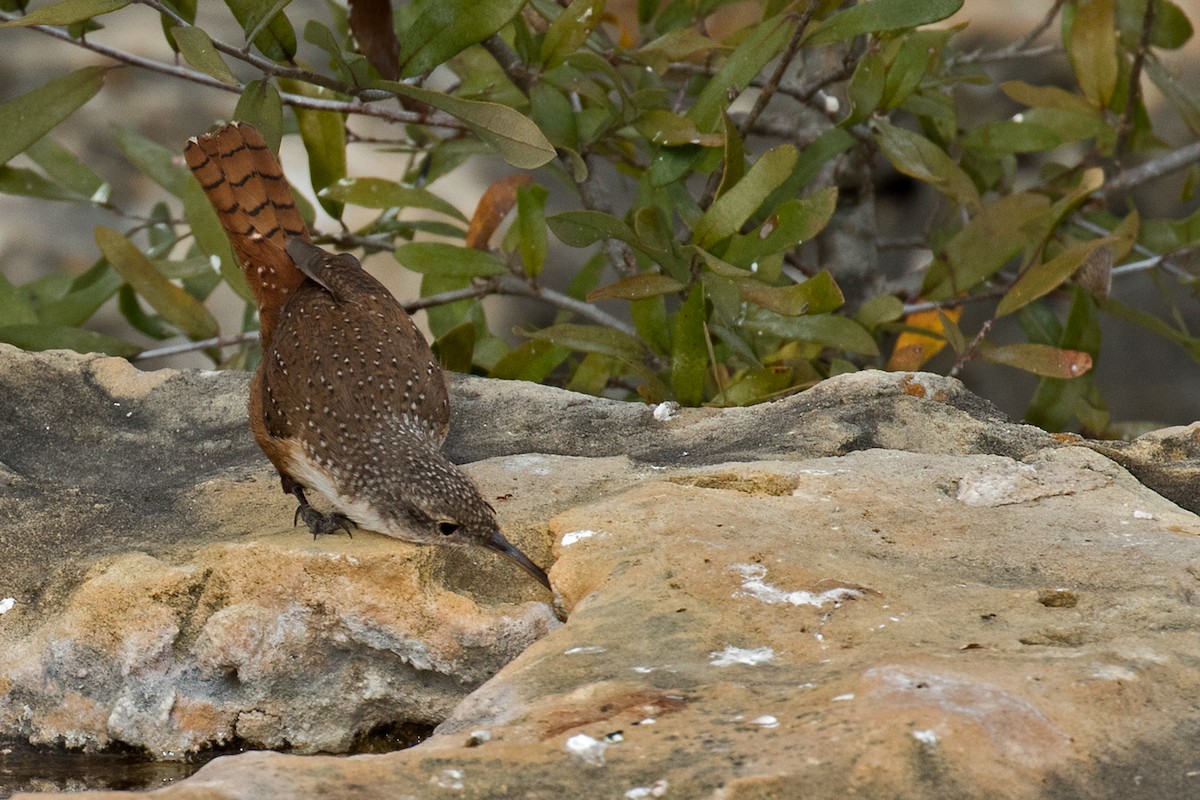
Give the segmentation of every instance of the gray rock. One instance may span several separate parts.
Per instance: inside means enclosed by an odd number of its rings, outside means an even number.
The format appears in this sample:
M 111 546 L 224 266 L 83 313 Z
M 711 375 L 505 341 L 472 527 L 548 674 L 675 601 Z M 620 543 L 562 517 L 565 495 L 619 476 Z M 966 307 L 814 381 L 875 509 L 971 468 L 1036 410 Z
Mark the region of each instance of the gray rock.
M 683 411 L 663 421 L 647 409 L 519 383 L 457 380 L 452 448 L 497 506 L 507 533 L 550 571 L 565 624 L 556 624 L 535 585 L 498 558 L 409 547 L 368 533 L 316 542 L 290 528 L 290 505 L 237 420 L 243 384 L 232 376 L 128 374 L 131 381 L 157 381 L 138 409 L 158 416 L 156 393 L 195 424 L 187 443 L 225 429 L 238 456 L 195 462 L 194 472 L 158 484 L 94 455 L 97 472 L 58 516 L 21 518 L 4 534 L 30 537 L 21 564 L 0 566 L 0 587 L 17 586 L 17 606 L 0 620 L 0 726 L 33 739 L 88 744 L 166 742 L 180 750 L 228 738 L 336 749 L 364 726 L 415 719 L 440 722 L 432 738 L 403 752 L 350 758 L 253 753 L 221 758 L 154 796 L 218 798 L 348 796 L 775 798 L 910 797 L 1108 798 L 1193 796 L 1197 787 L 1193 737 L 1200 732 L 1200 519 L 1149 489 L 1090 444 L 1010 423 L 954 381 L 930 375 L 866 373 L 832 379 L 805 393 L 750 409 Z M 122 369 L 108 360 L 0 353 L 36 377 L 60 368 L 61 401 L 85 418 L 111 401 L 112 390 L 78 376 Z M 75 523 L 84 503 L 108 502 L 140 480 L 145 519 L 116 537 Z M 4 504 L 17 493 L 43 511 L 63 485 L 2 449 Z M 80 544 L 71 566 L 46 574 L 49 535 Z M 149 426 L 138 434 L 173 455 L 172 429 Z M 84 459 L 76 452 L 38 457 L 48 464 Z M 160 538 L 156 526 L 172 524 L 180 539 Z M 192 523 L 162 521 L 164 507 Z

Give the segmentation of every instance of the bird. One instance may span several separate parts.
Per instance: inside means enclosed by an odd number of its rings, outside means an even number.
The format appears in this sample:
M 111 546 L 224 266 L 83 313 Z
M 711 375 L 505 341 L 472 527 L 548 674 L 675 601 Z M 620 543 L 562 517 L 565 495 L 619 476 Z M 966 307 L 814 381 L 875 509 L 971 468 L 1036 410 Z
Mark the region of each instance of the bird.
M 394 296 L 349 253 L 334 254 L 314 244 L 278 160 L 254 125 L 236 121 L 186 142 L 185 160 L 221 221 L 258 306 L 262 356 L 250 384 L 248 410 L 253 437 L 279 473 L 283 491 L 299 501 L 292 523 L 303 520 L 314 536 L 360 527 L 417 545 L 480 546 L 514 561 L 549 590 L 547 573 L 502 535 L 493 509 L 472 480 L 441 451 L 450 425 L 449 395 L 443 371 L 422 334 Z M 305 490 L 320 492 L 336 510 L 324 513 L 310 505 Z

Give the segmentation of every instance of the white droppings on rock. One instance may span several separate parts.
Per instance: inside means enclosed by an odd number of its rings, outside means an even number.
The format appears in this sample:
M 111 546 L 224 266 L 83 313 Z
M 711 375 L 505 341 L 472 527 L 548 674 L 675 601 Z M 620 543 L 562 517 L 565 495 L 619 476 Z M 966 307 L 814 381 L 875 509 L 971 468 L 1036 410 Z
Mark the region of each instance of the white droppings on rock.
M 1145 520 L 1150 520 L 1155 519 L 1155 515 L 1151 512 L 1139 509 L 1135 509 L 1132 516 L 1136 519 Z
M 680 408 L 678 403 L 674 401 L 665 401 L 656 405 L 653 410 L 653 418 L 658 421 L 666 421 L 676 416 Z
M 832 698 L 832 702 L 840 702 L 853 700 L 855 696 L 853 693 L 848 693 L 839 695 Z
M 771 647 L 743 648 L 735 647 L 730 645 L 725 647 L 722 651 L 710 653 L 710 664 L 714 666 L 723 667 L 735 665 L 748 665 L 753 666 L 772 661 L 776 655 Z
M 845 587 L 838 587 L 818 593 L 801 590 L 787 592 L 763 581 L 768 571 L 765 567 L 755 564 L 735 564 L 729 568 L 743 577 L 742 590 L 733 593 L 733 597 L 749 597 L 768 604 L 776 604 L 787 603 L 795 606 L 808 605 L 820 608 L 829 603 L 833 603 L 836 607 L 846 600 L 857 599 L 862 596 L 862 591 Z
M 775 728 L 779 726 L 779 721 L 774 715 L 763 715 L 751 720 L 751 724 L 758 725 L 764 728 Z
M 0 616 L 11 610 L 15 605 L 15 599 L 10 597 L 0 599 Z
M 577 734 L 567 739 L 564 747 L 568 752 L 593 766 L 604 766 L 604 753 L 609 745 L 608 741 L 596 739 L 586 734 Z
M 447 768 L 432 776 L 430 782 L 440 788 L 456 790 L 462 790 L 464 786 L 463 780 L 464 774 L 463 770 L 454 768 Z
M 632 800 L 642 800 L 645 798 L 658 798 L 664 796 L 669 785 L 667 780 L 663 779 L 658 779 L 652 786 L 646 787 L 635 787 L 626 791 L 624 796 Z
M 579 541 L 599 535 L 599 532 L 591 530 L 579 530 L 565 533 L 560 542 L 560 546 L 565 547 L 575 544 Z
M 579 654 L 593 654 L 606 652 L 606 648 L 601 646 L 575 646 L 564 651 L 564 654 L 570 655 Z
M 919 742 L 929 747 L 937 746 L 938 738 L 935 732 L 931 729 L 913 731 L 911 735 Z

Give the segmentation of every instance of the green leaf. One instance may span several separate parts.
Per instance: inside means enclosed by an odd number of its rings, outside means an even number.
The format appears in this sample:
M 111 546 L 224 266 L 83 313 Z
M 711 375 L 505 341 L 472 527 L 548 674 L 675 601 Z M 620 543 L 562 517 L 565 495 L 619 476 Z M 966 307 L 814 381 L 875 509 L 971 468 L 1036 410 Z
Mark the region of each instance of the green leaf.
M 112 270 L 103 260 L 90 270 L 72 281 L 69 291 L 62 296 L 44 303 L 38 309 L 38 322 L 76 327 L 82 325 L 94 315 L 98 309 L 115 294 L 124 282 L 121 276 Z
M 868 52 L 859 61 L 851 78 L 848 89 L 848 95 L 851 105 L 851 112 L 842 124 L 846 126 L 858 124 L 866 120 L 880 106 L 883 96 L 887 71 L 882 55 L 877 52 Z
M 180 164 L 176 153 L 146 138 L 136 130 L 118 125 L 113 125 L 112 132 L 117 146 L 128 159 L 142 172 L 173 195 L 182 198 L 191 177 L 190 171 L 184 166 Z
M 1175 328 L 1156 315 L 1127 305 L 1111 298 L 1095 298 L 1099 308 L 1109 314 L 1137 325 L 1184 349 L 1194 361 L 1200 362 L 1200 338 L 1192 336 L 1185 331 Z
M 847 41 L 859 35 L 911 28 L 945 19 L 958 11 L 962 5 L 962 0 L 875 0 L 850 7 L 807 29 L 801 41 L 808 45 L 828 44 Z
M 0 272 L 0 320 L 4 320 L 5 324 L 29 324 L 37 322 L 37 315 L 31 303 L 4 275 Z
M 743 281 L 740 286 L 743 297 L 756 305 L 783 316 L 796 316 L 804 314 L 820 314 L 832 311 L 842 306 L 844 302 L 843 294 L 828 270 L 823 270 L 802 283 L 783 287 L 764 286 L 756 281 Z
M 1074 379 L 1086 374 L 1092 367 L 1092 356 L 1086 352 L 1063 349 L 1042 343 L 1020 343 L 1000 346 L 986 346 L 981 348 L 980 354 L 986 361 L 1013 367 L 1045 377 L 1060 379 Z
M 785 201 L 759 229 L 744 235 L 734 235 L 724 253 L 724 260 L 733 265 L 750 267 L 768 256 L 789 250 L 814 237 L 826 226 L 836 208 L 837 187 L 826 187 L 805 198 Z
M 210 204 L 199 183 L 194 177 L 189 177 L 182 197 L 185 217 L 199 248 L 211 258 L 215 258 L 221 274 L 235 293 L 248 303 L 256 304 L 255 298 L 247 283 L 217 214 Z
M 353 86 L 362 86 L 370 83 L 372 78 L 368 60 L 360 54 L 344 51 L 338 39 L 330 29 L 310 18 L 305 24 L 303 35 L 305 40 L 317 46 L 329 55 L 329 66 L 343 81 Z
M 994 274 L 1026 247 L 1037 241 L 1036 233 L 1026 229 L 1029 224 L 1044 217 L 1048 212 L 1050 204 L 1044 196 L 1030 193 L 1018 193 L 1001 197 L 986 204 L 946 245 L 927 275 L 921 294 L 930 300 L 943 300 L 969 290 Z
M 444 369 L 455 372 L 468 373 L 472 370 L 476 340 L 475 324 L 470 319 L 453 327 L 437 338 L 433 343 L 432 348 L 436 357 L 441 363 Z
M 1052 108 L 1092 115 L 1095 115 L 1095 110 L 1087 101 L 1075 94 L 1058 87 L 1050 86 L 1038 87 L 1016 79 L 1001 84 L 1001 90 L 1010 98 L 1031 107 Z
M 177 14 L 181 19 L 190 24 L 195 24 L 197 0 L 163 0 L 163 5 Z M 179 24 L 165 14 L 160 14 L 160 24 L 165 40 L 175 53 L 179 54 L 179 49 L 173 37 L 172 29 Z
M 279 62 L 289 61 L 296 56 L 297 42 L 294 29 L 282 9 L 288 5 L 291 0 L 224 0 L 243 30 L 248 41 L 252 41 L 262 54 L 271 60 Z
M 90 198 L 78 194 L 49 180 L 37 172 L 28 169 L 5 166 L 0 166 L 0 193 L 18 196 L 33 197 L 46 200 L 85 203 L 90 202 Z
M 425 103 L 457 118 L 469 127 L 483 140 L 494 148 L 510 165 L 522 169 L 532 169 L 542 166 L 555 157 L 556 153 L 553 146 L 531 120 L 514 109 L 497 103 L 468 100 L 443 93 L 395 82 L 384 81 L 377 83 L 378 87 Z
M 1068 45 L 1068 54 L 1078 83 L 1085 97 L 1096 107 L 1103 108 L 1109 105 L 1117 85 L 1119 68 L 1113 0 L 1079 0 L 1071 27 Z
M 1172 50 L 1182 47 L 1192 36 L 1194 32 L 1193 26 L 1184 12 L 1179 6 L 1169 0 L 1157 0 L 1149 44 L 1153 47 Z
M 548 237 L 545 213 L 545 205 L 548 194 L 544 187 L 536 185 L 517 187 L 517 218 L 516 227 L 520 234 L 519 249 L 526 274 L 534 278 L 541 274 L 546 260 L 548 249 Z
M 530 339 L 510 351 L 495 364 L 489 373 L 492 378 L 541 382 L 556 368 L 570 356 L 571 349 L 557 346 L 546 340 L 540 339 Z
M 867 328 L 872 329 L 881 324 L 885 323 L 894 322 L 904 316 L 904 304 L 898 297 L 888 294 L 873 296 L 864 302 L 854 314 L 854 319 Z
M 604 9 L 604 0 L 574 0 L 559 13 L 551 23 L 542 42 L 541 51 L 541 62 L 543 69 L 547 71 L 559 65 L 579 48 L 599 23 Z
M 626 243 L 650 259 L 660 263 L 668 259 L 669 255 L 657 250 L 643 242 L 627 224 L 613 216 L 602 212 L 584 210 L 562 212 L 546 219 L 551 232 L 565 244 L 576 247 L 585 247 L 605 239 L 615 239 Z
M 630 54 L 636 59 L 651 66 L 659 73 L 665 72 L 672 63 L 690 60 L 696 57 L 702 57 L 719 50 L 728 49 L 689 26 L 672 30 L 647 43 Z
M 399 59 L 402 77 L 411 77 L 424 74 L 471 46 L 483 41 L 509 23 L 524 3 L 520 0 L 436 0 L 422 4 L 421 12 L 401 38 L 402 45 Z
M 88 202 L 99 204 L 107 204 L 112 187 L 92 170 L 91 167 L 48 137 L 44 137 L 26 149 L 26 155 L 45 171 L 47 175 L 65 189 Z
M 876 357 L 879 353 L 875 340 L 867 330 L 854 320 L 839 315 L 827 314 L 785 317 L 765 312 L 746 321 L 745 327 L 751 330 L 767 332 L 789 340 L 813 343 L 853 353 Z
M 936 189 L 967 208 L 974 210 L 979 207 L 979 194 L 969 176 L 940 147 L 919 134 L 892 125 L 883 119 L 873 121 L 875 137 L 880 149 L 898 171 L 929 184 Z
M 653 144 L 668 147 L 684 145 L 697 145 L 707 147 L 718 147 L 724 145 L 724 135 L 713 133 L 702 133 L 692 119 L 674 113 L 665 109 L 648 109 L 641 114 L 634 125 L 639 133 Z
M 31 91 L 0 105 L 0 164 L 5 163 L 26 149 L 91 99 L 101 89 L 106 68 L 87 67 L 54 79 Z
M 905 103 L 921 85 L 932 66 L 941 63 L 941 53 L 949 37 L 955 31 L 951 30 L 927 30 L 911 32 L 901 38 L 898 49 L 889 63 L 881 105 L 883 109 L 891 111 Z
M 621 359 L 627 362 L 640 362 L 645 355 L 645 348 L 639 340 L 629 334 L 611 328 L 571 323 L 560 323 L 544 329 L 527 332 L 517 331 L 523 335 L 535 339 L 543 340 L 570 350 L 605 355 Z
M 152 338 L 161 340 L 170 338 L 176 334 L 176 329 L 168 323 L 159 315 L 146 313 L 137 299 L 137 295 L 130 286 L 126 285 L 121 287 L 119 294 L 118 307 L 122 315 L 134 329 Z
M 417 242 L 400 244 L 394 251 L 395 258 L 408 269 L 422 274 L 461 278 L 479 277 L 502 274 L 508 271 L 505 265 L 492 253 L 439 242 Z
M 722 111 L 729 105 L 731 92 L 741 93 L 768 63 L 782 51 L 794 33 L 797 21 L 789 15 L 780 15 L 763 22 L 750 31 L 741 43 L 711 79 L 706 82 L 698 98 L 687 114 L 700 130 L 715 130 Z
M 184 59 L 198 70 L 228 85 L 236 86 L 239 82 L 214 46 L 208 34 L 200 28 L 195 26 L 179 27 L 170 28 L 171 35 Z
M 346 177 L 346 136 L 344 115 L 339 112 L 323 111 L 293 106 L 292 111 L 296 118 L 299 131 L 307 153 L 311 183 L 321 205 L 332 218 L 340 220 L 344 208 L 342 203 L 331 198 L 322 197 L 321 191 Z M 329 89 L 296 80 L 280 78 L 280 87 L 292 94 L 328 100 L 336 99 L 335 94 Z
M 95 238 L 103 254 L 110 264 L 125 280 L 129 285 L 169 322 L 177 327 L 192 339 L 204 339 L 216 336 L 218 332 L 218 324 L 206 307 L 186 291 L 167 280 L 132 242 L 115 230 L 98 225 L 95 230 Z
M 103 353 L 114 356 L 129 358 L 141 352 L 141 348 L 119 339 L 84 329 L 50 324 L 9 324 L 0 326 L 0 341 L 31 351 L 62 349 L 72 350 L 82 353 Z
M 792 370 L 786 366 L 773 366 L 750 369 L 740 372 L 714 400 L 714 404 L 722 406 L 745 406 L 765 401 L 790 387 L 793 379 Z
M 282 135 L 282 101 L 276 88 L 266 80 L 255 80 L 247 84 L 235 108 L 234 119 L 251 123 L 259 130 L 268 146 L 274 153 L 278 153 Z
M 703 402 L 705 379 L 708 367 L 708 349 L 705 331 L 706 313 L 704 285 L 698 281 L 690 291 L 686 300 L 676 313 L 672 326 L 671 349 L 671 386 L 677 401 L 684 406 L 698 406 Z
M 985 157 L 998 157 L 1017 153 L 1047 151 L 1063 143 L 1062 139 L 1052 130 L 1027 120 L 1021 115 L 1022 119 L 1003 120 L 984 124 L 972 130 L 961 140 L 964 147 L 975 151 Z
M 74 24 L 116 11 L 128 5 L 131 0 L 62 0 L 36 9 L 17 19 L 4 23 L 0 27 L 40 25 L 53 25 L 60 26 Z
M 792 145 L 784 144 L 771 149 L 760 157 L 741 180 L 710 206 L 696 223 L 693 229 L 694 239 L 699 246 L 706 249 L 735 233 L 762 204 L 771 193 L 786 180 L 796 163 L 797 151 Z
M 383 178 L 364 177 L 342 179 L 322 190 L 321 194 L 337 200 L 367 208 L 383 209 L 392 208 L 419 208 L 433 211 L 467 223 L 466 218 L 458 208 L 424 188 L 407 187 Z
M 1073 245 L 1049 261 L 1031 266 L 1023 272 L 1019 278 L 1000 301 L 995 312 L 997 317 L 1004 316 L 1045 295 L 1057 288 L 1070 277 L 1101 247 L 1112 247 L 1114 241 L 1107 237 Z
M 1200 135 L 1200 99 L 1177 80 L 1176 76 L 1159 63 L 1157 59 L 1149 58 L 1144 61 L 1145 70 L 1155 85 L 1168 100 L 1194 135 Z
M 610 285 L 595 289 L 588 293 L 586 298 L 589 303 L 607 299 L 637 300 L 683 291 L 687 286 L 672 277 L 656 273 L 646 273 L 625 277 Z

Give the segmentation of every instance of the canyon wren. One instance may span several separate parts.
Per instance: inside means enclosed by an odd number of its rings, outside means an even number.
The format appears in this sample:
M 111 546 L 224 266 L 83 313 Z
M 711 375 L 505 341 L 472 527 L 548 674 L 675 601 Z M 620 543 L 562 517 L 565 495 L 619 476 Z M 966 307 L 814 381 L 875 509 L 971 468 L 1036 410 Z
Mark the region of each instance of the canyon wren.
M 184 156 L 224 226 L 258 306 L 263 356 L 250 384 L 249 415 L 254 438 L 281 475 L 282 489 L 300 502 L 293 523 L 302 518 L 315 536 L 360 526 L 410 543 L 484 547 L 513 560 L 549 589 L 547 574 L 500 533 L 494 510 L 467 475 L 441 452 L 449 428 L 449 399 L 443 372 L 418 328 L 393 296 L 349 254 L 332 254 L 314 245 L 278 161 L 254 126 L 236 122 L 188 141 Z M 305 489 L 320 491 L 337 510 L 324 514 L 308 504 Z

